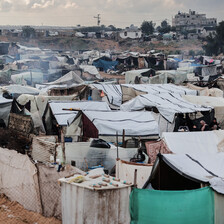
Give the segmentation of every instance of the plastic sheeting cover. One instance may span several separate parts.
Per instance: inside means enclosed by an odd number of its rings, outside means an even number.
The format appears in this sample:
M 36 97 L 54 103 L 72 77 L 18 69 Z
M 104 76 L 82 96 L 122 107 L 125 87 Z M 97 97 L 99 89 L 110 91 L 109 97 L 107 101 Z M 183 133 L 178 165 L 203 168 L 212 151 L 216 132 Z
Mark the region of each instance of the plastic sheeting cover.
M 134 189 L 130 196 L 130 202 L 131 224 L 141 223 L 142 224 L 162 224 L 166 223 L 179 224 L 197 224 L 201 223 L 206 224 L 214 224 L 214 192 L 208 187 L 200 189 L 196 190 L 184 191 L 161 191 L 142 189 Z
M 104 135 L 115 136 L 118 131 L 118 135 L 122 135 L 123 134 L 123 130 L 125 130 L 125 135 L 128 136 L 148 136 L 159 135 L 158 125 L 157 123 L 150 112 L 134 112 L 112 111 L 104 111 L 106 112 L 98 111 L 84 111 L 83 113 L 88 117 L 90 121 L 92 121 L 95 126 L 98 130 L 99 131 L 99 135 Z
M 93 110 L 96 111 L 96 110 L 109 111 L 111 110 L 106 102 L 88 101 L 54 101 L 49 103 L 51 110 L 55 117 L 59 125 L 66 126 L 68 125 L 68 121 L 74 120 L 74 119 L 78 113 L 78 110 Z M 77 111 L 68 110 L 71 109 L 69 108 L 76 109 L 77 109 Z M 63 110 L 63 109 L 67 109 L 67 110 Z
M 194 104 L 190 103 L 182 98 L 181 95 L 177 94 L 169 93 L 162 93 L 157 95 L 153 94 L 146 94 L 138 96 L 130 101 L 125 103 L 120 107 L 122 111 L 132 111 L 141 110 L 145 108 L 146 107 L 156 107 L 162 116 L 167 120 L 172 123 L 174 120 L 175 114 L 180 113 L 189 113 L 205 111 L 209 111 L 213 108 L 211 107 L 207 107 Z

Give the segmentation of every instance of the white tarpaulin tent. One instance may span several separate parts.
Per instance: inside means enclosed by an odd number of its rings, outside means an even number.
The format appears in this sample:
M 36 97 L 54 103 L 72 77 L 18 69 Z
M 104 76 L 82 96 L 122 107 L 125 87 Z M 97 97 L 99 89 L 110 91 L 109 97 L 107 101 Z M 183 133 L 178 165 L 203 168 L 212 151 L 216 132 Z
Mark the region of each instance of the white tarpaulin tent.
M 190 103 L 183 99 L 179 94 L 166 93 L 162 93 L 157 95 L 153 94 L 150 94 L 140 95 L 133 99 L 121 105 L 120 109 L 123 111 L 134 111 L 141 110 L 148 107 L 150 108 L 152 107 L 156 107 L 161 115 L 168 121 L 172 123 L 174 121 L 175 115 L 175 114 L 182 113 L 189 113 L 205 111 L 209 111 L 213 108 L 209 107 L 206 107 Z
M 196 155 L 205 154 L 212 154 L 217 153 L 221 151 L 224 152 L 224 146 L 222 149 L 221 144 L 221 143 L 224 139 L 224 132 L 223 130 L 220 130 L 216 131 L 194 132 L 175 132 L 171 133 L 164 132 L 162 137 L 165 142 L 170 150 L 174 153 L 177 154 L 198 154 Z
M 163 156 L 167 162 L 173 166 L 178 171 L 190 177 L 200 181 L 210 183 L 211 187 L 218 192 L 224 194 L 224 143 L 224 133 L 223 129 L 218 131 L 202 132 L 187 132 L 167 133 L 163 133 L 163 139 L 167 145 L 170 151 L 171 151 L 175 154 L 163 154 Z
M 183 96 L 184 99 L 189 102 L 196 104 L 201 104 L 199 105 L 214 107 L 215 112 L 215 116 L 220 124 L 221 128 L 223 128 L 224 126 L 224 99 L 223 97 L 219 97 L 201 96 Z
M 111 104 L 119 107 L 122 103 L 122 94 L 121 87 L 120 85 L 106 84 L 94 84 L 90 85 L 94 88 L 95 88 L 99 90 L 102 90 L 106 95 L 109 103 Z
M 95 126 L 98 129 L 99 135 L 105 136 L 115 136 L 117 132 L 119 136 L 122 136 L 123 132 L 124 129 L 125 131 L 125 136 L 133 136 L 140 137 L 155 136 L 159 135 L 158 126 L 157 122 L 156 122 L 151 113 L 152 112 L 143 112 L 145 111 L 137 112 L 112 111 L 85 111 L 83 112 L 88 118 Z
M 66 85 L 64 84 L 71 86 L 69 85 L 76 84 L 81 84 L 85 82 L 73 71 L 71 71 L 69 72 L 63 76 L 56 80 L 52 82 L 46 83 L 43 84 L 46 85 Z
M 222 152 L 223 153 L 205 154 L 192 155 L 184 154 L 164 154 L 163 156 L 168 162 L 170 164 L 176 169 L 187 176 L 203 182 L 207 182 L 210 183 L 211 187 L 218 192 L 222 194 L 224 194 L 224 173 L 223 175 L 224 167 L 224 153 Z
M 53 102 L 49 102 L 50 107 L 52 112 L 56 119 L 58 124 L 62 126 L 67 126 L 70 122 L 68 121 L 73 121 L 80 110 L 90 110 L 97 111 L 95 110 L 109 111 L 111 110 L 106 102 L 90 101 L 51 101 Z
M 96 78 L 101 79 L 102 78 L 99 73 L 96 67 L 91 65 L 80 65 L 79 67 L 86 73 L 88 73 L 95 76 Z
M 119 107 L 122 103 L 122 96 L 126 94 L 125 88 L 131 88 L 137 91 L 142 92 L 154 94 L 167 93 L 178 93 L 182 95 L 197 95 L 197 91 L 180 86 L 172 85 L 174 84 L 124 84 L 120 85 L 108 84 L 104 84 L 100 83 L 102 84 L 92 84 L 91 86 L 96 89 L 101 90 L 107 95 L 108 101 L 111 104 Z
M 40 91 L 37 89 L 29 86 L 15 85 L 8 85 L 10 86 L 5 86 L 1 87 L 1 91 L 4 92 L 8 92 L 8 93 L 13 95 L 15 94 L 19 95 L 23 94 L 38 95 Z
M 182 95 L 197 95 L 197 92 L 198 91 L 187 88 L 186 88 L 182 86 L 178 86 L 173 84 L 122 84 L 122 86 L 135 89 L 135 90 L 144 92 L 153 94 L 168 93 L 178 93 Z

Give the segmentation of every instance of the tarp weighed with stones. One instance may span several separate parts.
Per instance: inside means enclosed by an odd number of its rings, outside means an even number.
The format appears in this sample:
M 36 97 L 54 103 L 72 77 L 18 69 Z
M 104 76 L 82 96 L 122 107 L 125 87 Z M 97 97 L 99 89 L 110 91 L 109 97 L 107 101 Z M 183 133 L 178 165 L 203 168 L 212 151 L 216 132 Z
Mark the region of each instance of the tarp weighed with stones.
M 164 191 L 141 189 L 134 189 L 130 196 L 130 202 L 131 224 L 135 224 L 139 223 L 144 224 L 162 224 L 166 223 L 173 224 L 197 224 L 201 223 L 206 224 L 214 224 L 214 192 L 208 187 L 196 190 L 182 191 Z

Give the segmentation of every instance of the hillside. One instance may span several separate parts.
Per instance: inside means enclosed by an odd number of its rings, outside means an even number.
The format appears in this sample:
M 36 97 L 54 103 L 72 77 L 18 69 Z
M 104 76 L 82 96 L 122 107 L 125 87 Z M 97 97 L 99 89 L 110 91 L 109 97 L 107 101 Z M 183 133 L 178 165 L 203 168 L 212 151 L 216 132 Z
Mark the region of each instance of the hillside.
M 81 50 L 91 50 L 95 49 L 100 51 L 111 49 L 109 50 L 124 51 L 128 50 L 131 51 L 136 51 L 144 53 L 150 50 L 157 50 L 162 51 L 167 54 L 171 54 L 182 53 L 187 54 L 191 50 L 196 51 L 194 52 L 202 51 L 202 45 L 203 43 L 199 40 L 192 40 L 170 41 L 164 41 L 144 42 L 140 42 L 136 40 L 124 40 L 118 41 L 103 39 L 92 39 L 88 38 L 88 39 L 73 37 L 43 37 L 31 39 L 28 40 L 23 38 L 13 37 L 8 37 L 0 36 L 0 41 L 18 42 L 24 45 L 29 46 L 33 46 L 47 49 L 46 48 L 54 50 L 72 51 Z

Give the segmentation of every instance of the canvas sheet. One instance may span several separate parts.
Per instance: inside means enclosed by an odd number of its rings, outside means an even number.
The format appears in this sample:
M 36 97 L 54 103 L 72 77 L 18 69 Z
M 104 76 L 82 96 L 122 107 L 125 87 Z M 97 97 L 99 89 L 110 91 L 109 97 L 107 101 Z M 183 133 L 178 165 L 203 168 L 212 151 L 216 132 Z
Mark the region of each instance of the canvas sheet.
M 203 182 L 209 183 L 212 188 L 219 193 L 224 194 L 224 182 L 223 180 L 224 176 L 222 171 L 224 170 L 224 153 L 218 153 L 214 154 L 203 154 L 199 155 L 193 154 L 194 155 L 186 154 L 164 154 L 163 156 L 168 163 L 169 164 L 183 174 L 187 175 L 187 176 Z
M 157 94 L 155 95 L 162 93 L 178 93 L 182 95 L 197 95 L 197 91 L 195 90 L 190 89 L 182 86 L 178 86 L 173 84 L 123 84 L 121 85 L 129 88 L 133 88 L 134 90 L 141 91 L 146 93 Z
M 111 110 L 107 103 L 106 102 L 94 101 L 53 101 L 49 103 L 51 110 L 56 119 L 58 124 L 62 126 L 67 126 L 70 122 L 68 121 L 73 121 L 80 110 L 85 110 L 96 111 L 100 110 L 105 111 L 109 111 Z M 73 109 L 78 111 L 73 111 L 69 109 Z
M 162 137 L 165 142 L 170 150 L 174 153 L 179 154 L 195 154 L 199 155 L 204 154 L 215 154 L 221 151 L 223 151 L 224 153 L 224 149 L 220 148 L 218 150 L 218 147 L 219 143 L 223 141 L 224 137 L 224 132 L 223 130 L 220 130 L 216 131 L 194 132 L 180 132 L 166 133 L 164 132 Z
M 156 107 L 161 115 L 168 121 L 171 123 L 174 121 L 175 115 L 175 114 L 180 113 L 189 113 L 205 111 L 209 111 L 213 108 L 211 107 L 202 106 L 191 103 L 190 103 L 182 98 L 182 96 L 178 94 L 168 93 L 161 93 L 157 95 L 153 94 L 148 94 L 140 95 L 133 99 L 121 105 L 120 109 L 123 111 L 134 111 L 141 110 L 148 107 Z
M 109 111 L 103 111 L 105 112 L 97 111 L 84 111 L 83 113 L 87 116 L 89 120 L 93 123 L 98 130 L 99 131 L 99 135 L 116 136 L 116 132 L 120 136 L 124 135 L 123 134 L 123 130 L 125 130 L 125 135 L 128 136 L 152 136 L 157 135 L 159 134 L 158 129 L 158 125 L 157 123 L 150 112 L 145 112 L 143 111 L 139 112 Z
M 13 150 L 9 150 L 5 148 L 0 148 L 0 192 L 3 193 L 13 201 L 17 201 L 26 209 L 40 213 L 42 213 L 40 197 L 38 185 L 38 181 L 37 170 L 35 166 L 27 155 L 20 154 Z
M 99 89 L 97 90 L 102 90 L 106 95 L 110 104 L 114 105 L 119 107 L 122 103 L 122 93 L 120 85 L 106 84 L 92 84 L 91 86 L 94 88 Z

